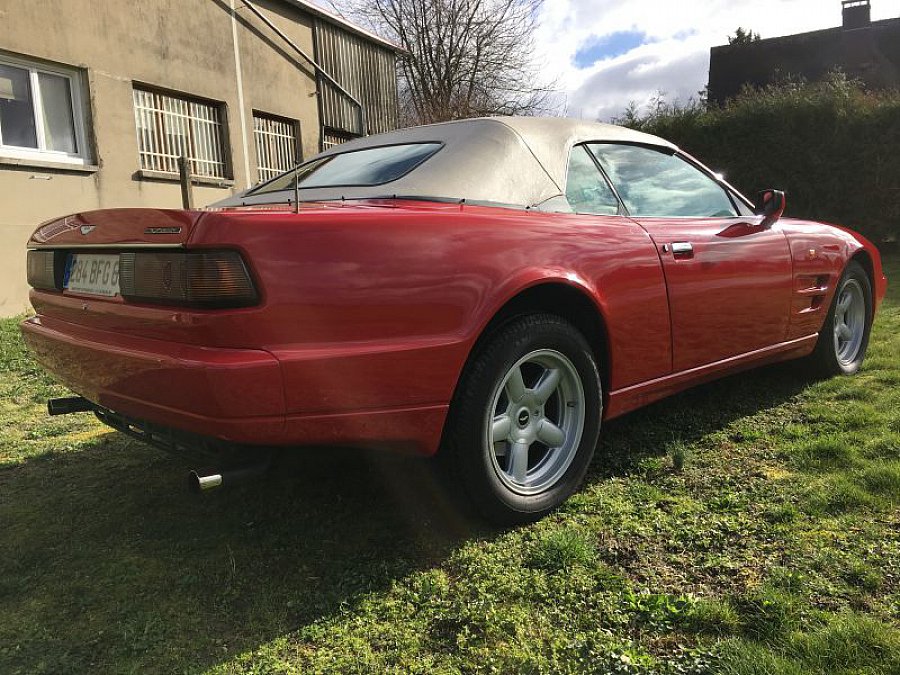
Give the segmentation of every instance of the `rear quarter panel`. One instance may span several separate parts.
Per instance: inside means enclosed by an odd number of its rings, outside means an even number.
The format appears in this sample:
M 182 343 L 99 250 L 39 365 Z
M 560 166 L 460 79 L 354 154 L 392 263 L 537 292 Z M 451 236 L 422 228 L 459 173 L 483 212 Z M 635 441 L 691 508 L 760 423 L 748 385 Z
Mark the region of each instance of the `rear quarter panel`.
M 597 305 L 609 329 L 610 387 L 617 388 L 670 373 L 671 359 L 668 308 L 660 261 L 647 233 L 625 218 L 543 214 L 498 208 L 422 204 L 392 208 L 348 208 L 335 212 L 226 211 L 208 214 L 194 230 L 191 247 L 237 245 L 244 253 L 263 291 L 264 305 L 233 319 L 228 328 L 247 345 L 271 351 L 283 365 L 287 414 L 446 404 L 451 399 L 459 374 L 479 334 L 504 303 L 529 286 L 553 281 L 578 288 Z

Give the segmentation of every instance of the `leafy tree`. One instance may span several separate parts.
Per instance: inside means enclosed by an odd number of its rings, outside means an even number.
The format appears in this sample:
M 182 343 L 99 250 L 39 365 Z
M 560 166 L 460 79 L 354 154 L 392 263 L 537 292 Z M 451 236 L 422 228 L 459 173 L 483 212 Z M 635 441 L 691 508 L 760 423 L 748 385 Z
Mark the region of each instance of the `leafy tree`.
M 761 39 L 759 34 L 754 32 L 752 29 L 744 31 L 746 30 L 739 26 L 736 30 L 734 35 L 728 37 L 728 45 L 745 45 L 760 41 Z

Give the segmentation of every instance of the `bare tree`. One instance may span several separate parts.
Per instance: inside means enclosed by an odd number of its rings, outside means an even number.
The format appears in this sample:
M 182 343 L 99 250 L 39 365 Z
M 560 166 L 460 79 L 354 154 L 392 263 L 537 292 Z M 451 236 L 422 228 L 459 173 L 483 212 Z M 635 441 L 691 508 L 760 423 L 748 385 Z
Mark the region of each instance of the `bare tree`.
M 401 108 L 407 124 L 427 123 L 487 115 L 539 114 L 553 112 L 556 97 L 552 82 L 543 84 L 536 56 L 534 37 L 538 12 L 543 0 L 345 0 L 339 3 L 344 14 L 392 40 L 406 51 L 399 58 Z

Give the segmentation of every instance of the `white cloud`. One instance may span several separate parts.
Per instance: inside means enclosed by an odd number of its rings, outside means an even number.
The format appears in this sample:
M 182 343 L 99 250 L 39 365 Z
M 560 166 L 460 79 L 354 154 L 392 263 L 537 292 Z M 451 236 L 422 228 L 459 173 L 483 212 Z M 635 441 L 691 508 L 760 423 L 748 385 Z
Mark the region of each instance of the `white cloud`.
M 708 66 L 708 59 L 703 51 L 678 49 L 678 45 L 663 44 L 649 45 L 650 49 L 639 48 L 621 57 L 614 59 L 594 72 L 569 95 L 567 103 L 568 114 L 575 117 L 594 118 L 606 120 L 621 113 L 631 100 L 642 106 L 657 92 L 661 92 L 667 100 L 685 100 L 697 94 L 702 85 L 696 83 L 703 80 Z

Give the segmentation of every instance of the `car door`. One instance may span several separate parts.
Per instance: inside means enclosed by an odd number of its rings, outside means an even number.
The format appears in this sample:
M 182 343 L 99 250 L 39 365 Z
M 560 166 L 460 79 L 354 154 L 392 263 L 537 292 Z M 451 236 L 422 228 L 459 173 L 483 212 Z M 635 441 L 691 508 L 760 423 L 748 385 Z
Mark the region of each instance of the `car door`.
M 608 384 L 613 391 L 670 374 L 672 365 L 669 309 L 664 274 L 651 238 L 637 223 L 624 215 L 624 207 L 587 148 L 578 144 L 569 155 L 565 196 L 571 215 L 559 218 L 557 222 L 576 226 L 580 233 L 578 250 L 572 250 L 570 268 L 596 288 L 607 322 L 607 347 L 610 358 Z
M 786 338 L 790 313 L 791 258 L 787 239 L 778 226 L 762 227 L 761 219 L 711 175 L 685 157 L 665 148 L 631 144 L 593 143 L 588 146 L 611 181 L 630 217 L 647 231 L 655 243 L 663 266 L 668 290 L 673 342 L 673 371 L 680 372 L 783 342 Z

